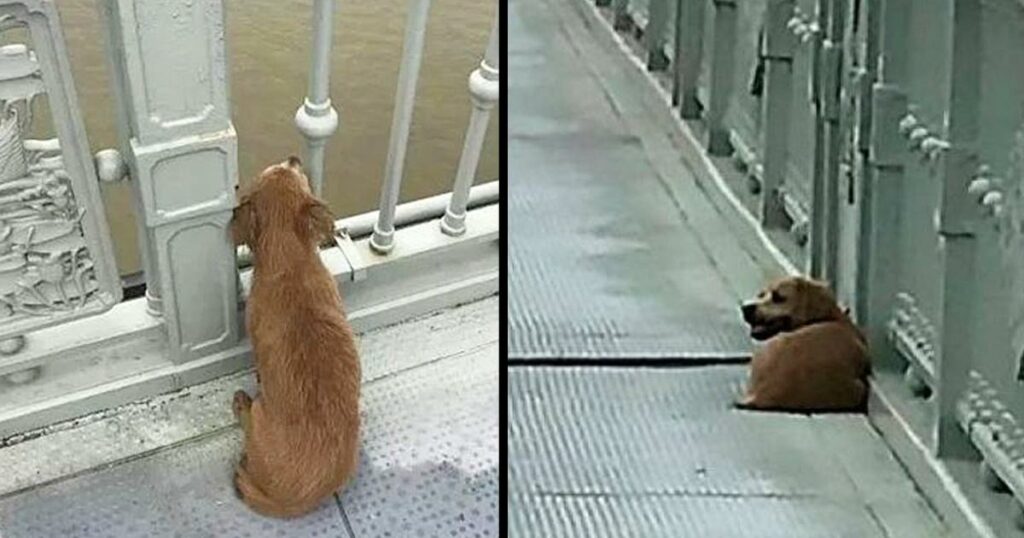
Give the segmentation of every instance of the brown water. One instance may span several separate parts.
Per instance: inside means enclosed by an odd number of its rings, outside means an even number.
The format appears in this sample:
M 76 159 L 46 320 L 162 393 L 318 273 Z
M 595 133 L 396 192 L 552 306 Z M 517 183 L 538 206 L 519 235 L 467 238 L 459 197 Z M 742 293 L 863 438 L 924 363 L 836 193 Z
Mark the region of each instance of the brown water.
M 330 93 L 340 116 L 340 127 L 328 146 L 324 194 L 338 217 L 374 210 L 379 202 L 379 188 L 385 164 L 407 5 L 406 0 L 340 0 L 336 16 Z M 226 0 L 233 121 L 239 137 L 240 180 L 246 182 L 266 165 L 303 150 L 303 140 L 294 127 L 293 117 L 306 92 L 311 40 L 311 0 Z M 471 108 L 466 79 L 484 52 L 497 3 L 478 0 L 433 0 L 400 199 L 407 201 L 449 191 L 454 177 Z M 58 1 L 78 94 L 92 150 L 116 146 L 117 135 L 97 0 Z M 140 269 L 129 185 L 103 185 L 106 208 L 116 247 L 119 268 L 123 274 Z M 497 109 L 493 114 L 477 177 L 479 183 L 499 178 Z

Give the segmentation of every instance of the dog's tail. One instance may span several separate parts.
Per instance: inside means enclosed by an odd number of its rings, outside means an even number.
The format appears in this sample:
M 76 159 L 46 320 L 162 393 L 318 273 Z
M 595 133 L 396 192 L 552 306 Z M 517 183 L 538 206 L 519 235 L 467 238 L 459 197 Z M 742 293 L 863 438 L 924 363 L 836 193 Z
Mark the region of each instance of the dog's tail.
M 267 496 L 253 481 L 243 466 L 239 466 L 236 471 L 234 482 L 236 491 L 243 502 L 256 512 L 262 515 L 279 518 L 291 518 L 303 515 L 311 511 L 316 507 L 303 503 L 291 503 L 278 501 Z

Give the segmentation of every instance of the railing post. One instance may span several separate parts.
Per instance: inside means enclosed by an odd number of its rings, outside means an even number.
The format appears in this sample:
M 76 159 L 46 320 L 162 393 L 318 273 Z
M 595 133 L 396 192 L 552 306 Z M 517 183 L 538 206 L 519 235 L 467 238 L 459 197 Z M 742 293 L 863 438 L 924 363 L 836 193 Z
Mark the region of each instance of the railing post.
M 878 58 L 880 47 L 881 0 L 867 0 L 860 8 L 866 10 L 867 20 L 864 76 L 860 79 L 861 87 L 858 103 L 861 120 L 858 129 L 858 143 L 863 165 L 859 180 L 859 195 L 857 245 L 857 259 L 854 314 L 863 328 L 867 295 L 870 284 L 866 268 L 870 266 L 874 254 L 871 248 L 871 239 L 875 226 L 872 221 L 871 202 L 874 196 L 871 168 L 871 136 L 874 118 L 872 93 L 874 85 L 878 78 Z
M 489 119 L 490 112 L 500 97 L 499 76 L 499 35 L 498 28 L 500 13 L 496 12 L 490 36 L 489 43 L 482 61 L 469 77 L 469 87 L 473 108 L 467 129 L 451 197 L 440 225 L 443 232 L 452 236 L 462 235 L 465 231 L 466 210 L 471 186 L 476 173 Z
M 943 190 L 938 225 L 942 248 L 942 293 L 939 346 L 936 364 L 936 385 L 937 421 L 934 432 L 934 449 L 938 456 L 966 458 L 972 456 L 969 439 L 959 427 L 957 417 L 957 404 L 967 390 L 969 366 L 980 348 L 972 325 L 986 306 L 978 304 L 977 298 L 982 294 L 981 285 L 974 270 L 977 242 L 974 229 L 976 210 L 973 200 L 967 194 L 969 184 L 979 169 L 978 145 L 980 138 L 979 109 L 981 70 L 981 7 L 978 0 L 953 0 L 952 56 L 948 122 L 948 146 L 943 163 Z
M 333 17 L 335 0 L 316 0 L 313 12 L 313 26 L 312 61 L 310 66 L 308 95 L 297 111 L 295 117 L 296 126 L 306 140 L 307 154 L 304 167 L 312 184 L 312 189 L 318 195 L 322 195 L 325 147 L 328 139 L 337 130 L 339 118 L 329 96 L 329 87 L 330 65 L 333 31 Z
M 879 66 L 878 79 L 872 90 L 872 113 L 869 149 L 869 165 L 870 197 L 862 201 L 865 207 L 861 217 L 870 224 L 861 228 L 869 235 L 864 241 L 868 246 L 867 255 L 861 257 L 858 270 L 864 273 L 857 293 L 859 322 L 866 331 L 874 362 L 894 366 L 896 359 L 888 340 L 888 321 L 893 314 L 899 275 L 897 269 L 900 265 L 899 232 L 902 226 L 901 209 L 907 152 L 900 125 L 908 110 L 908 98 L 903 86 L 908 72 L 906 39 L 909 23 L 909 4 L 903 0 L 882 0 L 880 20 Z
M 146 243 L 149 287 L 158 287 L 171 355 L 180 362 L 236 345 L 239 335 L 235 250 L 227 230 L 235 202 L 234 188 L 237 183 L 236 136 L 229 117 L 222 0 L 104 0 L 116 92 L 119 97 L 121 135 L 127 142 L 127 157 L 135 194 L 141 206 Z
M 708 153 L 717 156 L 726 156 L 732 154 L 733 148 L 730 139 L 730 131 L 726 124 L 726 115 L 731 102 L 735 76 L 734 69 L 737 17 L 737 9 L 736 0 L 714 0 L 715 9 L 710 92 L 707 120 L 709 133 Z
M 824 267 L 827 255 L 827 165 L 826 161 L 827 153 L 826 125 L 824 108 L 826 72 L 824 66 L 825 34 L 830 17 L 831 0 L 817 0 L 815 7 L 815 20 L 818 21 L 819 30 L 813 34 L 811 65 L 811 100 L 814 111 L 814 144 L 810 217 L 810 237 L 807 273 L 816 278 L 824 278 L 826 271 Z
M 825 124 L 826 155 L 824 160 L 825 166 L 824 182 L 826 187 L 824 192 L 825 214 L 825 251 L 822 275 L 836 290 L 839 286 L 838 263 L 840 194 L 839 189 L 840 157 L 842 149 L 842 133 L 840 124 L 843 56 L 843 35 L 845 30 L 846 0 L 828 0 L 832 2 L 826 38 L 822 45 L 822 103 L 821 110 Z
M 706 0 L 678 0 L 676 15 L 675 38 L 673 104 L 679 106 L 681 117 L 685 119 L 696 119 L 700 117 L 701 109 L 698 97 L 698 80 L 704 53 L 704 24 Z
M 405 36 L 396 92 L 396 99 L 390 136 L 389 148 L 381 194 L 379 216 L 369 243 L 372 249 L 379 254 L 386 254 L 394 248 L 394 217 L 399 195 L 410 128 L 421 61 L 430 0 L 409 0 Z
M 766 76 L 765 95 L 762 111 L 761 147 L 763 154 L 763 182 L 761 206 L 761 220 L 764 226 L 770 228 L 783 228 L 787 220 L 781 189 L 786 175 L 788 160 L 788 141 L 790 110 L 792 94 L 792 66 L 796 37 L 787 26 L 793 14 L 794 0 L 769 0 L 765 17 L 765 50 Z
M 628 13 L 629 1 L 631 0 L 612 0 L 613 20 L 613 29 L 619 31 L 628 30 L 631 26 L 631 19 Z
M 664 51 L 665 39 L 665 30 L 668 14 L 668 0 L 650 0 L 648 8 L 648 21 L 645 31 L 645 43 L 647 50 L 647 69 L 653 71 L 661 71 L 667 68 L 669 61 Z

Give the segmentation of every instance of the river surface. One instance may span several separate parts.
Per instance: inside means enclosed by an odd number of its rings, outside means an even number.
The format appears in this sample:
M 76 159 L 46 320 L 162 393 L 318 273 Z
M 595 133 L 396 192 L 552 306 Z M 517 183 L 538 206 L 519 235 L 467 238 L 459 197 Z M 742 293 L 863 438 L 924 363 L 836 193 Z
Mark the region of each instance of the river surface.
M 384 172 L 407 7 L 406 0 L 340 0 L 336 11 L 330 93 L 340 116 L 340 128 L 328 145 L 324 195 L 339 218 L 376 209 L 379 200 L 379 187 Z M 303 154 L 303 140 L 294 127 L 294 114 L 306 93 L 311 41 L 312 0 L 226 0 L 228 48 L 233 121 L 238 134 L 240 181 L 246 182 L 267 165 L 292 153 Z M 478 64 L 486 47 L 497 3 L 492 0 L 433 0 L 405 168 L 401 200 L 407 201 L 449 191 L 454 177 L 471 108 L 466 77 Z M 61 0 L 58 4 L 89 140 L 93 150 L 116 146 L 117 133 L 97 0 Z M 128 185 L 104 185 L 104 199 L 122 274 L 139 270 L 133 209 Z M 499 178 L 498 110 L 494 111 L 477 175 L 478 183 Z

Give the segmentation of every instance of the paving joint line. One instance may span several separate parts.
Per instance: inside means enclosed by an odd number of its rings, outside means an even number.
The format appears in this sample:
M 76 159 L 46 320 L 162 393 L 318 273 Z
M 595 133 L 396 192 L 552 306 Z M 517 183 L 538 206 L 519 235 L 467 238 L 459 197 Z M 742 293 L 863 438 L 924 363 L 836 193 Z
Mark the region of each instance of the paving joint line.
M 507 358 L 505 362 L 506 367 L 595 367 L 620 368 L 686 368 L 722 365 L 739 365 L 748 364 L 751 359 L 750 354 L 737 354 L 726 356 L 708 356 L 704 355 L 692 356 L 660 357 L 571 357 L 563 358 L 549 357 L 531 358 L 523 356 Z
M 810 499 L 819 498 L 820 495 L 805 493 L 761 492 L 744 493 L 740 492 L 719 492 L 676 490 L 666 490 L 662 491 L 614 492 L 582 492 L 560 491 L 539 491 L 526 494 L 537 497 L 550 498 L 597 499 L 632 498 L 707 498 L 730 499 L 778 499 L 782 500 L 799 499 Z

